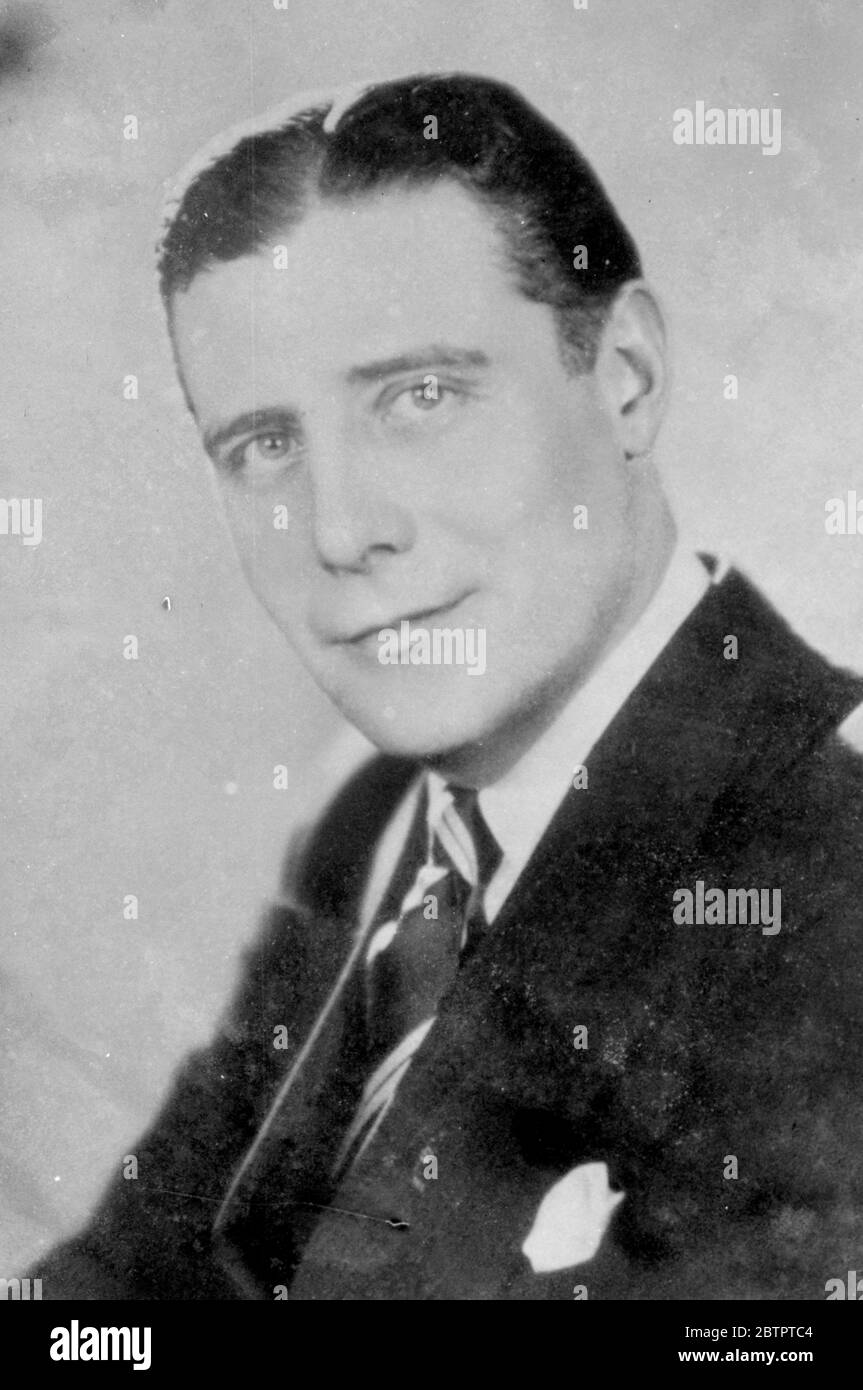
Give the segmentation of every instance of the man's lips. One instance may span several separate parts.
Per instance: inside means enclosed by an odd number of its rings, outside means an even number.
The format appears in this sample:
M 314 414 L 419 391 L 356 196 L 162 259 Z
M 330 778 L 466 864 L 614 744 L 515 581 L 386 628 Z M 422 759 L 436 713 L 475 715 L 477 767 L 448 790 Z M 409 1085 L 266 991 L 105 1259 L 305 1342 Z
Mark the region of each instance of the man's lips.
M 455 599 L 433 607 L 403 612 L 392 618 L 387 618 L 366 626 L 346 636 L 337 636 L 332 639 L 336 644 L 351 646 L 359 645 L 373 637 L 377 640 L 380 633 L 386 629 L 398 629 L 401 623 L 424 624 L 430 619 L 441 618 L 451 613 L 468 595 L 467 593 Z

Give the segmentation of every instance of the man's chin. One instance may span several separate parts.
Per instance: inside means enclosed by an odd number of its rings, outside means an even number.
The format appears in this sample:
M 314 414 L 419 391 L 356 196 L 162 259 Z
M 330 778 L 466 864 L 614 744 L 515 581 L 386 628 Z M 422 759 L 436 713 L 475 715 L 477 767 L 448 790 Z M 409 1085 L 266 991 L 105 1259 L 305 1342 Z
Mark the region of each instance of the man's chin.
M 372 708 L 358 708 L 347 702 L 339 702 L 342 713 L 371 742 L 383 753 L 423 761 L 438 761 L 450 754 L 479 745 L 487 733 L 486 722 L 478 717 L 478 711 L 463 712 L 453 708 L 452 703 L 436 702 L 436 707 L 426 710 L 400 710 L 396 702 L 383 699 Z
M 473 744 L 474 740 L 455 730 L 437 730 L 432 733 L 427 729 L 396 721 L 385 723 L 378 719 L 372 721 L 353 721 L 362 733 L 383 753 L 425 762 L 437 761 L 456 749 L 460 749 Z

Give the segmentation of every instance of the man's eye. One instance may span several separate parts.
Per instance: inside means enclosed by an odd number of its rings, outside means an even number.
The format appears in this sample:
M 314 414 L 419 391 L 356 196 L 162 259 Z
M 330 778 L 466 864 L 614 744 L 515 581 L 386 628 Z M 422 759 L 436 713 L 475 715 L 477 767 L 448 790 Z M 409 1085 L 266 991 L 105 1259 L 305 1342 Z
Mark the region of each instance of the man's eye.
M 443 396 L 449 398 L 450 394 L 449 388 L 444 388 L 431 381 L 426 385 L 413 387 L 406 393 L 416 407 L 422 410 L 434 409 Z
M 289 454 L 293 446 L 293 440 L 287 435 L 275 431 L 256 436 L 238 447 L 231 455 L 232 468 L 252 470 L 263 465 L 281 461 Z
M 434 377 L 428 376 L 422 384 L 417 384 L 402 390 L 391 400 L 386 411 L 387 416 L 397 422 L 406 423 L 416 423 L 419 417 L 438 411 L 443 414 L 452 407 L 459 393 L 452 388 L 441 384 Z

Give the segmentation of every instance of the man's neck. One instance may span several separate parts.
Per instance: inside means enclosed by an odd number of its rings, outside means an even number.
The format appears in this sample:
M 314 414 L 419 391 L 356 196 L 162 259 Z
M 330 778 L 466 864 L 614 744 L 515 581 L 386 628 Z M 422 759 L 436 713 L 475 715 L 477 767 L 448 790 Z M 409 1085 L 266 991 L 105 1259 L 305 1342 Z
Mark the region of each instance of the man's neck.
M 675 525 L 663 497 L 652 519 L 650 542 L 640 553 L 646 558 L 634 574 L 615 613 L 611 613 L 602 638 L 591 651 L 584 653 L 576 673 L 567 673 L 545 687 L 529 708 L 522 710 L 490 737 L 447 752 L 428 761 L 427 765 L 449 781 L 481 788 L 499 780 L 518 762 L 552 725 L 569 702 L 608 658 L 645 612 L 659 589 L 672 557 L 677 539 Z M 639 554 L 638 541 L 635 537 L 634 550 Z

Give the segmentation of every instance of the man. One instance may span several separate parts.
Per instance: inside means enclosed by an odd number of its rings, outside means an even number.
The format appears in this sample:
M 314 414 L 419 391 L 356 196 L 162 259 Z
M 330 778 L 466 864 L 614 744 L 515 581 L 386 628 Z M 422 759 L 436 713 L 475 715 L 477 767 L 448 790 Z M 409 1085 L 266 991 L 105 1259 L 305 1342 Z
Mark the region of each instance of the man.
M 296 851 L 215 1044 L 190 1062 L 137 1154 L 137 1180 L 119 1179 L 88 1227 L 42 1270 L 46 1296 L 300 1299 L 817 1298 L 861 1258 L 861 957 L 858 852 L 863 796 L 860 762 L 834 732 L 863 696 L 863 685 L 806 649 L 740 575 L 681 546 L 650 454 L 666 402 L 666 338 L 633 243 L 583 157 L 514 91 L 490 80 L 457 75 L 410 78 L 315 101 L 209 153 L 182 185 L 161 242 L 161 282 L 178 367 L 249 583 L 324 690 L 379 749 Z

